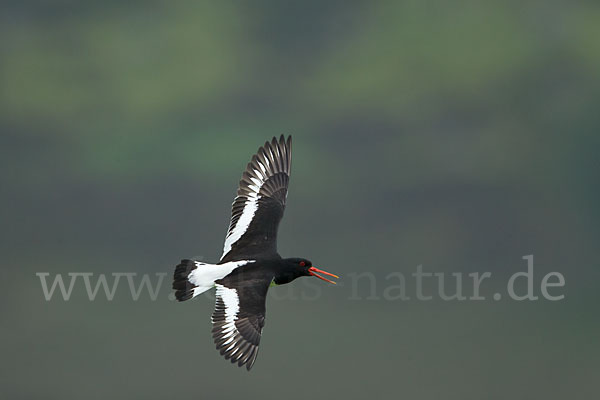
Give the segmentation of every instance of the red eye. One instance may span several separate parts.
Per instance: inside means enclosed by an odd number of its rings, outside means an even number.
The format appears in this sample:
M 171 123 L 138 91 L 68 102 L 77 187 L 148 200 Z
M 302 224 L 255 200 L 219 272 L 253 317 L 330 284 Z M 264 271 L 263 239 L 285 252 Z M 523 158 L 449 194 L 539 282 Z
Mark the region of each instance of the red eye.
M 304 261 L 302 261 L 298 264 L 303 267 L 306 265 Z

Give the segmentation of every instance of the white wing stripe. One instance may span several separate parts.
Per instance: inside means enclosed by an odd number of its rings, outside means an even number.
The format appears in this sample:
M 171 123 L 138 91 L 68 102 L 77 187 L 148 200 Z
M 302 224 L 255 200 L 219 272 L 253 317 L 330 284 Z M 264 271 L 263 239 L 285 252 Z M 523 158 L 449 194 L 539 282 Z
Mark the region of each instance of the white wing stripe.
M 220 284 L 216 284 L 217 291 L 216 292 L 217 297 L 221 299 L 224 305 L 225 323 L 221 330 L 221 338 L 228 340 L 222 344 L 222 347 L 228 346 L 225 351 L 229 351 L 235 347 L 238 343 L 234 339 L 239 332 L 236 327 L 235 324 L 239 310 L 239 300 L 236 289 L 226 287 Z M 240 349 L 238 348 L 233 351 L 231 355 L 233 355 Z
M 216 284 L 217 289 L 216 293 L 222 300 L 224 304 L 225 308 L 225 319 L 228 324 L 231 324 L 235 322 L 237 314 L 239 310 L 239 301 L 236 289 L 228 288 L 220 284 Z
M 226 352 L 230 350 L 236 346 L 237 344 L 237 342 L 233 343 L 226 349 Z
M 253 170 L 256 175 L 262 180 L 266 179 L 265 178 L 265 175 L 260 171 L 256 169 Z M 257 162 L 258 164 L 258 161 Z
M 225 241 L 222 258 L 230 251 L 233 244 L 245 233 L 253 218 L 258 207 L 258 202 L 259 196 L 248 199 L 245 203 L 245 206 L 239 219 L 237 222 L 235 227 L 227 237 Z
M 225 342 L 224 342 L 222 346 L 226 346 L 227 345 L 232 341 L 233 341 L 234 337 L 233 335 L 230 335 L 229 339 Z M 222 337 L 224 338 L 228 337 L 226 336 Z
M 247 231 L 255 215 L 258 208 L 258 201 L 261 197 L 260 192 L 266 181 L 273 176 L 283 172 L 289 175 L 290 157 L 291 159 L 290 138 L 286 144 L 282 136 L 279 141 L 273 141 L 260 148 L 245 171 L 238 191 L 238 195 L 232 204 L 233 208 L 233 213 L 228 232 L 225 239 L 221 260 L 231 251 L 233 246 Z M 287 198 L 287 189 L 285 195 Z
M 261 169 L 263 173 L 263 176 L 267 175 L 266 174 L 266 169 L 265 167 L 260 160 L 257 160 L 257 163 L 258 165 Z
M 259 192 L 266 179 L 266 174 L 262 174 L 255 170 L 255 171 L 260 179 L 254 177 L 250 177 L 251 181 L 255 184 L 247 186 L 251 191 L 248 196 L 248 200 L 244 204 L 244 208 L 234 228 L 227 236 L 224 245 L 222 258 L 230 251 L 233 244 L 241 238 L 248 228 L 258 208 L 258 200 L 260 199 Z

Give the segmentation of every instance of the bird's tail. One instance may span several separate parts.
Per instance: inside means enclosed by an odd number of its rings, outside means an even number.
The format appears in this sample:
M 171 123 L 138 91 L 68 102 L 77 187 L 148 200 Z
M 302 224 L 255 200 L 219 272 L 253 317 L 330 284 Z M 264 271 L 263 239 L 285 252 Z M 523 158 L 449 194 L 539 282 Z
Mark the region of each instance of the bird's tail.
M 176 266 L 174 274 L 173 287 L 175 291 L 175 296 L 178 301 L 185 301 L 209 290 L 215 286 L 215 282 L 229 274 L 233 270 L 238 267 L 246 264 L 250 261 L 238 261 L 221 264 L 211 264 L 193 260 L 184 259 Z
M 197 267 L 196 261 L 184 259 L 176 266 L 174 274 L 173 284 L 172 286 L 175 291 L 175 296 L 178 301 L 184 301 L 192 298 L 197 293 L 194 293 L 197 286 L 191 283 L 189 279 L 190 275 Z

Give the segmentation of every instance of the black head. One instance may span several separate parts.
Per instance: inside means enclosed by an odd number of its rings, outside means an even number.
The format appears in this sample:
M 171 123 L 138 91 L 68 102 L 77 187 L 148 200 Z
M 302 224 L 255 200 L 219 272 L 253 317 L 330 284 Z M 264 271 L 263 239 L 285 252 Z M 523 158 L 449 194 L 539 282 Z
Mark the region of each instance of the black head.
M 275 277 L 275 284 L 281 284 L 288 283 L 297 278 L 303 276 L 313 276 L 334 284 L 334 282 L 317 274 L 317 272 L 326 275 L 338 278 L 338 276 L 325 271 L 323 271 L 313 266 L 310 260 L 302 258 L 288 258 L 283 260 L 285 263 L 285 269 Z

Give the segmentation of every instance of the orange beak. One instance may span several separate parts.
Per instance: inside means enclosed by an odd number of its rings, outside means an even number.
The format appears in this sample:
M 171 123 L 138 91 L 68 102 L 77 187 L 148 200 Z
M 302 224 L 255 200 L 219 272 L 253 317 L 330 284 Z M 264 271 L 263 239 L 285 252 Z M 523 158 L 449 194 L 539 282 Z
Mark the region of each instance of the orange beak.
M 337 275 L 321 270 L 315 267 L 310 267 L 308 271 L 309 271 L 310 275 L 314 276 L 320 279 L 333 284 L 336 284 L 336 282 L 332 281 L 317 274 L 318 273 L 319 273 L 339 279 Z

